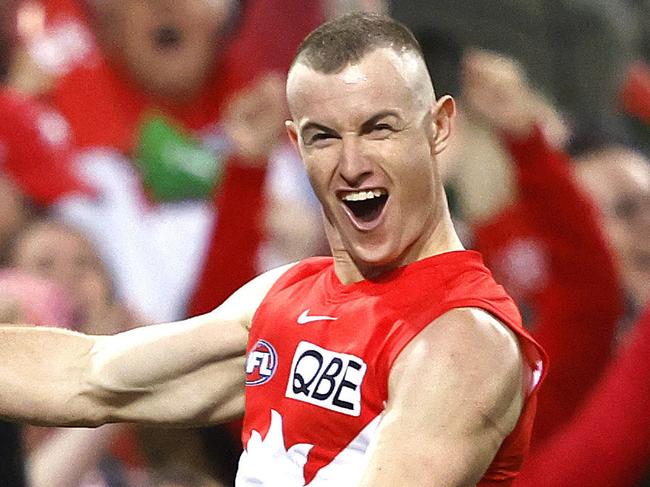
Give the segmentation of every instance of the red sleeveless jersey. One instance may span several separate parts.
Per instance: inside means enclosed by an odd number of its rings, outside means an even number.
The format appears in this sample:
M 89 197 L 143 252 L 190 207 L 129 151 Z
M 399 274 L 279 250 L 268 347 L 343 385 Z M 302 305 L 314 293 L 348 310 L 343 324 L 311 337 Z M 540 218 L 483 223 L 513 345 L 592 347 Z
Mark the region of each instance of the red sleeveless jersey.
M 493 279 L 478 253 L 470 251 L 456 251 L 431 257 L 392 271 L 378 280 L 344 285 L 336 278 L 332 258 L 308 259 L 291 268 L 275 283 L 254 316 L 247 350 L 246 373 L 246 412 L 242 437 L 245 450 L 241 457 L 237 479 L 237 486 L 354 486 L 359 479 L 366 461 L 365 452 L 381 419 L 388 396 L 388 379 L 393 362 L 409 341 L 440 315 L 454 308 L 471 307 L 484 309 L 499 319 L 515 332 L 534 376 L 524 410 L 513 433 L 506 439 L 479 485 L 509 486 L 518 472 L 528 445 L 535 410 L 535 392 L 545 367 L 544 353 L 522 328 L 519 312 L 511 299 Z

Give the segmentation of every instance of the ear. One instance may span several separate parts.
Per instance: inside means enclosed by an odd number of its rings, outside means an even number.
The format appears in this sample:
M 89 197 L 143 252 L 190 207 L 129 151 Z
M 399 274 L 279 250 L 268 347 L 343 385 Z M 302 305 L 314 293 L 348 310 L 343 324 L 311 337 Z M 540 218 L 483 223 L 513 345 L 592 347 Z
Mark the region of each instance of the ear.
M 433 114 L 432 121 L 432 154 L 436 155 L 442 152 L 447 146 L 448 139 L 451 133 L 452 121 L 456 113 L 455 101 L 451 96 L 445 95 L 436 101 L 432 109 Z
M 285 125 L 287 132 L 288 136 L 294 146 L 295 146 L 296 150 L 299 150 L 298 137 L 297 128 L 295 123 L 291 120 L 287 120 L 285 121 Z

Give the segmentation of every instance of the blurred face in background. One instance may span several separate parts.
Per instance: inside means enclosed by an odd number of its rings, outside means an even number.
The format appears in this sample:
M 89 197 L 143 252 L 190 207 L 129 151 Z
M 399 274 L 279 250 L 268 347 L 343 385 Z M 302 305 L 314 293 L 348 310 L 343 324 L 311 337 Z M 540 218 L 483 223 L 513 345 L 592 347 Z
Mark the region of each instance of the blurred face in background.
M 124 63 L 131 75 L 150 93 L 175 101 L 184 101 L 197 93 L 209 78 L 222 42 L 222 35 L 230 25 L 237 0 L 126 0 L 119 2 L 104 0 L 93 0 L 92 4 L 97 15 L 100 38 L 108 54 Z
M 638 307 L 650 302 L 650 162 L 640 154 L 623 147 L 612 147 L 577 159 L 577 172 L 578 178 L 584 189 L 590 194 L 601 213 L 606 234 L 616 258 L 625 289 Z
M 52 280 L 66 290 L 72 297 L 77 321 L 83 321 L 91 310 L 89 309 L 99 303 L 106 303 L 112 301 L 112 290 L 107 274 L 95 250 L 87 239 L 75 231 L 59 223 L 42 221 L 33 224 L 20 235 L 16 242 L 13 253 L 13 265 L 19 270 Z

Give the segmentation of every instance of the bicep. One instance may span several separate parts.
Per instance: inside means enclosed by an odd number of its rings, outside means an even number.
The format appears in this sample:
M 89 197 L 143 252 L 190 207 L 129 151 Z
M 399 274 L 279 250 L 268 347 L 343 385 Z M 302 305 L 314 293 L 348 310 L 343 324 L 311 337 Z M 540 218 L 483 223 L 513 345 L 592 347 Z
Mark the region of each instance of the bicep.
M 231 409 L 242 393 L 242 374 L 247 332 L 237 321 L 217 321 L 205 315 L 180 322 L 148 326 L 113 336 L 99 337 L 93 348 L 85 381 L 96 403 L 103 407 L 103 422 L 135 422 L 170 425 L 189 425 L 204 424 L 227 419 L 238 414 Z
M 169 379 L 154 387 L 137 392 L 119 393 L 111 393 L 111 413 L 106 417 L 107 422 L 134 422 L 146 424 L 169 426 L 201 426 L 219 423 L 241 417 L 244 409 L 244 383 L 243 379 L 244 355 L 207 364 L 174 378 Z
M 263 274 L 241 288 L 213 312 L 179 322 L 143 327 L 112 336 L 98 337 L 91 353 L 91 363 L 88 382 L 107 408 L 106 421 L 132 421 L 161 424 L 184 425 L 206 424 L 230 419 L 243 413 L 244 359 L 250 322 L 257 308 L 272 285 L 287 267 L 283 267 Z
M 504 439 L 515 427 L 523 402 L 523 364 L 516 340 L 509 331 L 490 316 L 478 310 L 465 309 L 449 312 L 425 329 L 401 352 L 392 368 L 389 380 L 389 396 L 384 416 L 369 451 L 369 461 L 361 486 L 413 485 L 458 486 L 475 485 L 488 467 Z

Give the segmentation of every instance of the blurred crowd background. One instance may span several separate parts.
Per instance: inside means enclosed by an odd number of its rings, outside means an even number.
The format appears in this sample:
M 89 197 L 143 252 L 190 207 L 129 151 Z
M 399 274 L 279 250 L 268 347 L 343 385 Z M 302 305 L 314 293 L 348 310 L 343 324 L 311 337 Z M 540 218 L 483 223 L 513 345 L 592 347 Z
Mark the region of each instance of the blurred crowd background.
M 650 310 L 650 227 L 650 0 L 87 0 L 0 0 L 0 322 L 60 326 L 93 334 L 105 334 L 210 311 L 239 286 L 263 270 L 311 255 L 327 253 L 318 207 L 298 157 L 284 136 L 284 76 L 300 40 L 321 21 L 358 9 L 387 12 L 408 25 L 421 42 L 438 95 L 450 93 L 457 99 L 458 112 L 452 144 L 439 160 L 456 224 L 467 247 L 480 250 L 497 278 L 519 302 L 528 327 L 549 353 L 552 367 L 541 394 L 532 448 L 517 485 L 528 487 L 650 487 Z M 111 424 L 94 430 L 42 428 L 0 422 L 0 485 L 10 487 L 203 487 L 232 485 L 239 451 L 238 424 L 202 429 L 178 430 Z

